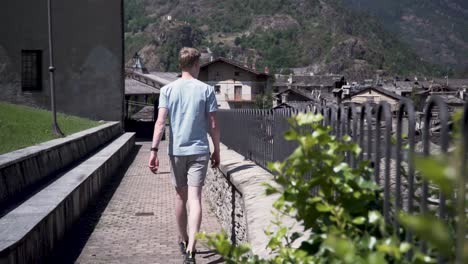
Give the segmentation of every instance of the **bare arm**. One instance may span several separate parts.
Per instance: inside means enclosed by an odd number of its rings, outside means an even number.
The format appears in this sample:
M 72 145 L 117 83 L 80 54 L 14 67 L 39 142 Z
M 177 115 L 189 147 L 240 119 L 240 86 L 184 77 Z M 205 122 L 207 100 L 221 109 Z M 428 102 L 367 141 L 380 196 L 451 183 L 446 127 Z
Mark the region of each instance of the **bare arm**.
M 152 143 L 151 148 L 157 149 L 159 146 L 162 136 L 163 135 L 168 111 L 167 108 L 159 108 L 158 113 L 158 118 L 155 124 Z M 159 165 L 159 161 L 157 157 L 157 151 L 152 150 L 151 153 L 149 163 L 149 167 L 152 172 L 155 173 L 157 172 Z
M 218 167 L 220 160 L 220 131 L 217 122 L 216 116 L 216 112 L 210 112 L 209 115 L 209 132 L 210 136 L 212 139 L 214 147 L 214 149 L 213 153 L 211 157 L 212 165 L 212 167 Z
M 168 111 L 167 108 L 159 108 L 158 117 L 157 121 L 155 123 L 154 134 L 153 132 L 152 148 L 158 148 L 159 145 L 163 134 L 164 132 L 165 125 Z

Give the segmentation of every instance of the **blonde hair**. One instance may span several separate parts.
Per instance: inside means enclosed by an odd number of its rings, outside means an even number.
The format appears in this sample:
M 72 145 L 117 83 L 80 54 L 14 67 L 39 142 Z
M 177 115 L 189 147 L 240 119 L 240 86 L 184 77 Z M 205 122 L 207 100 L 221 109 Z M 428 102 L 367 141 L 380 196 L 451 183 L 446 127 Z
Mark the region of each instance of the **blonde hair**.
M 198 50 L 194 48 L 185 47 L 180 50 L 179 55 L 179 64 L 182 70 L 187 70 L 191 68 L 192 68 L 195 63 L 199 61 L 201 55 L 199 51 Z

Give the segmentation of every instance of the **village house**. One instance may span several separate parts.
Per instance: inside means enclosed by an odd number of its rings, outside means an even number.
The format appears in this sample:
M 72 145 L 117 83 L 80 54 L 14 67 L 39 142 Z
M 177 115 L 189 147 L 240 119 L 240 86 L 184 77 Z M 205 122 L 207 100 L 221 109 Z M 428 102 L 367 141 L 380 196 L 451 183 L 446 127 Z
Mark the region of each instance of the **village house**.
M 287 108 L 293 108 L 298 109 L 308 105 L 317 100 L 308 92 L 294 88 L 290 88 L 279 93 L 275 94 L 274 99 L 275 100 L 273 106 L 274 109 Z
M 340 75 L 291 75 L 279 75 L 279 74 L 275 76 L 276 80 L 273 86 L 274 92 L 281 92 L 290 88 L 293 88 L 301 90 L 305 90 L 311 92 L 325 94 L 332 94 L 334 89 L 340 89 L 346 82 L 344 76 Z
M 254 108 L 256 98 L 270 91 L 269 85 L 270 76 L 267 70 L 263 72 L 257 71 L 254 64 L 251 68 L 247 66 L 225 58 L 219 58 L 201 65 L 199 79 L 204 82 L 214 87 L 219 109 L 252 108 Z
M 344 103 L 353 103 L 361 105 L 367 102 L 373 104 L 378 104 L 382 101 L 386 101 L 390 105 L 392 113 L 398 111 L 399 103 L 405 97 L 384 89 L 380 87 L 368 87 L 354 93 L 352 93 L 348 96 L 347 96 L 341 101 Z

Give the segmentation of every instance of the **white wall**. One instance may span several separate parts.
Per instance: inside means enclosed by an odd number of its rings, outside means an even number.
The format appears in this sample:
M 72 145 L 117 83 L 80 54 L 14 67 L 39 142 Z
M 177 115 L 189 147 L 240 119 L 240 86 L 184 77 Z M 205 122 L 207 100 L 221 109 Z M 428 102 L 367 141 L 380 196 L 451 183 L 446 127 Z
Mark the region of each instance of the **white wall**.
M 242 81 L 244 82 L 238 81 L 235 82 L 231 81 L 220 81 L 218 82 L 206 82 L 210 85 L 214 87 L 219 84 L 220 88 L 220 92 L 216 96 L 217 101 L 220 109 L 230 109 L 228 102 L 228 100 L 233 101 L 235 100 L 235 86 L 242 86 L 242 100 L 249 101 L 254 100 L 252 93 L 252 82 Z

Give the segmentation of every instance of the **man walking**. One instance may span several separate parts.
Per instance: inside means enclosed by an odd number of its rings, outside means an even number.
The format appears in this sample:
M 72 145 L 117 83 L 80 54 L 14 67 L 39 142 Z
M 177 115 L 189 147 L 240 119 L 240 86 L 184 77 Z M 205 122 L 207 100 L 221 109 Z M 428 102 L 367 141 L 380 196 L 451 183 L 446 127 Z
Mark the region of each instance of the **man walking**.
M 212 167 L 217 167 L 220 161 L 219 152 L 219 145 L 220 135 L 216 120 L 217 103 L 213 87 L 197 80 L 200 68 L 200 52 L 193 48 L 182 48 L 179 54 L 179 61 L 182 72 L 181 78 L 161 88 L 160 93 L 158 116 L 155 127 L 149 162 L 149 168 L 153 173 L 157 173 L 159 162 L 157 155 L 159 145 L 164 129 L 167 116 L 170 121 L 170 135 L 168 152 L 172 170 L 171 176 L 176 192 L 176 206 L 175 211 L 179 234 L 181 252 L 185 255 L 184 263 L 195 263 L 195 235 L 200 229 L 202 210 L 201 202 L 202 188 L 206 176 L 209 159 Z M 214 145 L 214 149 L 211 158 L 207 134 L 209 133 Z M 190 215 L 187 217 L 187 203 L 188 203 Z

